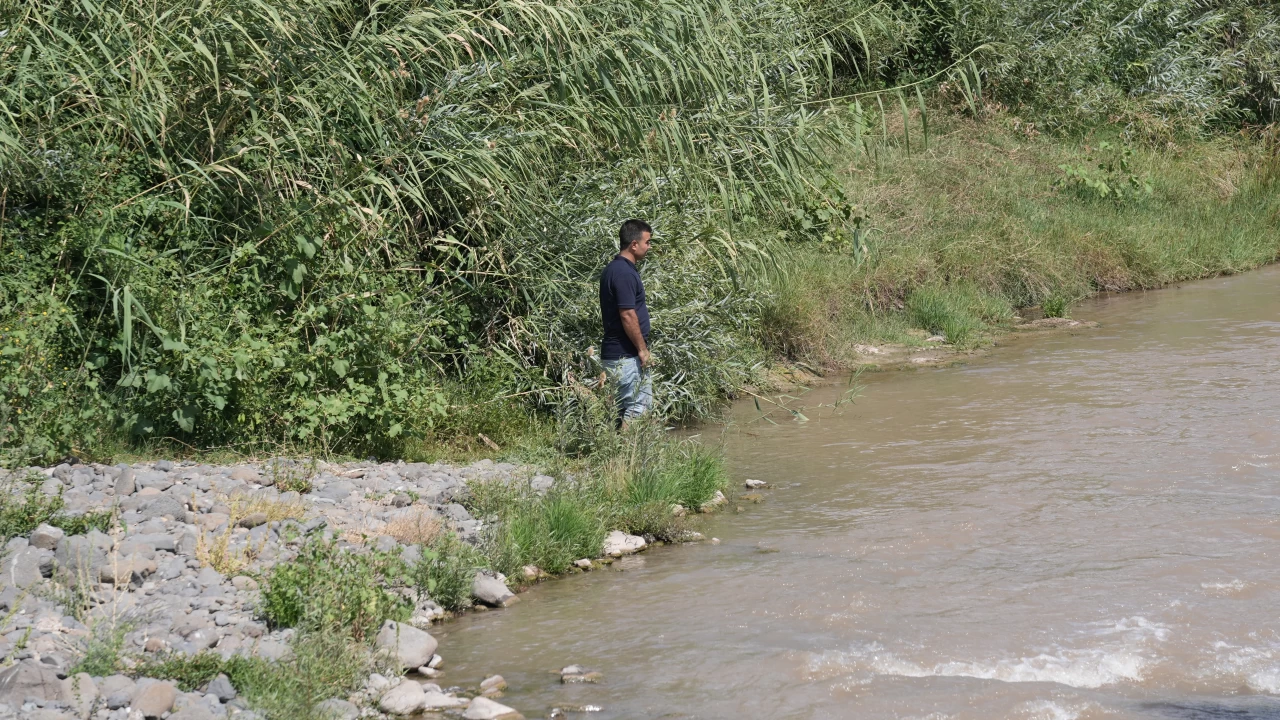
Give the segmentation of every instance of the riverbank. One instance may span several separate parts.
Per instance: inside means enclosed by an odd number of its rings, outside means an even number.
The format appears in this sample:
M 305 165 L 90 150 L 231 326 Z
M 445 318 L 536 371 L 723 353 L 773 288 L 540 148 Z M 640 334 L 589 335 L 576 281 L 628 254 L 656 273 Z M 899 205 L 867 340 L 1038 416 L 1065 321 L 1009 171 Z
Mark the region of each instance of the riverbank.
M 227 466 L 167 461 L 115 465 L 69 463 L 14 471 L 1 478 L 0 529 L 7 544 L 0 581 L 0 655 L 12 664 L 0 671 L 0 717 L 87 718 L 267 718 L 404 716 L 425 710 L 462 710 L 467 718 L 517 717 L 492 699 L 501 695 L 501 677 L 471 689 L 448 684 L 447 654 L 430 635 L 431 624 L 468 609 L 504 608 L 520 600 L 516 592 L 553 574 L 583 572 L 656 543 L 700 541 L 688 517 L 724 504 L 722 471 L 703 462 L 702 486 L 659 484 L 632 477 L 632 496 L 612 500 L 596 481 L 569 473 L 545 474 L 533 467 L 484 460 L 468 465 L 280 460 Z M 689 449 L 680 464 L 685 477 L 698 476 L 699 452 Z M 674 459 L 655 458 L 655 469 L 670 471 Z

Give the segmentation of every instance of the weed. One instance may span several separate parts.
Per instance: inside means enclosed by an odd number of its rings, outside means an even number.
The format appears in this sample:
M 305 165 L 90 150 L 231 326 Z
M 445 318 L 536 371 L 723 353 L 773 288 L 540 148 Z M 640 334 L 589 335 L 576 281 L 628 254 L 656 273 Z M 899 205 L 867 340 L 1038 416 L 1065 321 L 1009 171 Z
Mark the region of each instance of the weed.
M 1066 296 L 1055 293 L 1044 299 L 1041 305 L 1044 317 L 1049 318 L 1065 318 L 1069 316 L 1070 304 L 1070 300 Z
M 304 632 L 297 635 L 290 644 L 291 654 L 285 659 L 275 663 L 253 657 L 235 656 L 225 659 L 216 653 L 207 651 L 194 655 L 169 655 L 147 661 L 131 670 L 133 675 L 173 681 L 183 692 L 199 691 L 220 674 L 226 674 L 239 695 L 270 720 L 318 720 L 313 707 L 319 701 L 333 697 L 344 697 L 357 688 L 375 667 L 373 658 L 366 647 L 341 634 Z
M 304 495 L 313 489 L 313 479 L 318 471 L 318 463 L 314 458 L 302 463 L 278 459 L 267 464 L 266 468 L 272 479 L 274 485 L 279 492 L 296 492 Z
M 261 597 L 261 612 L 274 627 L 292 627 L 320 631 L 338 631 L 358 641 L 369 638 L 386 619 L 406 620 L 411 609 L 406 601 L 390 588 L 407 578 L 406 568 L 396 553 L 372 551 L 358 553 L 342 550 L 336 540 L 313 538 L 302 547 L 295 559 L 276 564 L 267 575 Z
M 913 292 L 907 302 L 907 310 L 914 324 L 923 329 L 944 336 L 948 342 L 958 346 L 964 346 L 971 342 L 975 334 L 984 328 L 982 321 L 963 300 L 942 288 L 925 287 Z
M 479 549 L 461 540 L 451 532 L 439 537 L 434 545 L 424 549 L 422 557 L 412 571 L 415 583 L 422 590 L 426 591 L 430 598 L 446 610 L 457 612 L 470 607 L 472 603 L 472 585 L 476 571 L 490 566 L 490 562 Z

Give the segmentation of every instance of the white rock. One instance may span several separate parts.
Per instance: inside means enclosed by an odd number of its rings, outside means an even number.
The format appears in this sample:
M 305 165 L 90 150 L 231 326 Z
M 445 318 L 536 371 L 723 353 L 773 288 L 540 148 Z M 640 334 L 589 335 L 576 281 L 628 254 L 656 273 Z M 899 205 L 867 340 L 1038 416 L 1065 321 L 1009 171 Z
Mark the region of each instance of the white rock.
M 425 700 L 425 694 L 420 684 L 412 681 L 403 681 L 399 685 L 384 692 L 379 700 L 379 708 L 384 712 L 396 715 L 409 715 L 417 712 L 423 708 Z
M 467 705 L 469 701 L 438 691 L 428 691 L 424 694 L 423 709 L 429 711 L 449 709 L 463 707 Z
M 483 572 L 477 572 L 473 581 L 472 594 L 479 601 L 491 607 L 506 607 L 518 601 L 518 597 L 511 593 L 504 581 Z
M 616 530 L 609 533 L 606 537 L 603 544 L 603 554 L 607 556 L 618 557 L 635 553 L 645 549 L 646 543 L 642 537 L 631 535 Z
M 576 561 L 574 563 L 575 566 L 581 569 L 588 570 L 592 568 L 593 564 L 591 560 L 587 558 L 583 558 Z
M 700 507 L 700 511 L 704 513 L 710 512 L 715 509 L 727 503 L 727 499 L 721 491 L 717 490 L 711 499 L 709 500 Z
M 433 656 L 438 645 L 436 639 L 426 632 L 410 625 L 387 620 L 383 625 L 375 641 L 377 648 L 394 654 L 403 669 L 414 669 L 427 664 Z
M 746 479 L 743 486 L 748 489 L 759 489 L 768 487 L 768 483 L 764 481 L 755 479 Z
M 523 716 L 513 709 L 484 697 L 476 697 L 471 701 L 463 715 L 466 720 L 523 720 Z

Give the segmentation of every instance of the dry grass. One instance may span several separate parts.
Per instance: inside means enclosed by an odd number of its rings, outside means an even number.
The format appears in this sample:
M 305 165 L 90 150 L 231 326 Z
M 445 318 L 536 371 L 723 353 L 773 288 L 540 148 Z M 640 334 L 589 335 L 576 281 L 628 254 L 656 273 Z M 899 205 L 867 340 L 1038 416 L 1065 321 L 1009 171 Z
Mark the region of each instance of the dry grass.
M 425 509 L 416 509 L 393 518 L 386 523 L 382 529 L 382 534 L 389 535 L 404 545 L 415 544 L 426 546 L 433 545 L 439 538 L 444 529 L 443 521 L 431 511 Z
M 291 519 L 298 520 L 304 516 L 306 507 L 303 501 L 285 502 L 267 497 L 241 494 L 222 496 L 217 499 L 228 506 L 231 510 L 231 515 L 230 525 L 234 526 L 240 519 L 256 513 L 266 514 L 267 522 L 278 522 Z

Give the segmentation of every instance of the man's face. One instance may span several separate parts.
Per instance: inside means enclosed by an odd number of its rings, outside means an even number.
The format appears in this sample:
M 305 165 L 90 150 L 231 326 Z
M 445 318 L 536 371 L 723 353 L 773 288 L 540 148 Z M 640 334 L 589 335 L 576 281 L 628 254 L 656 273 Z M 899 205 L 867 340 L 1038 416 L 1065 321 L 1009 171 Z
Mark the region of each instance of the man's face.
M 640 239 L 632 243 L 629 249 L 636 260 L 642 260 L 650 249 L 651 243 L 651 233 L 645 231 Z

